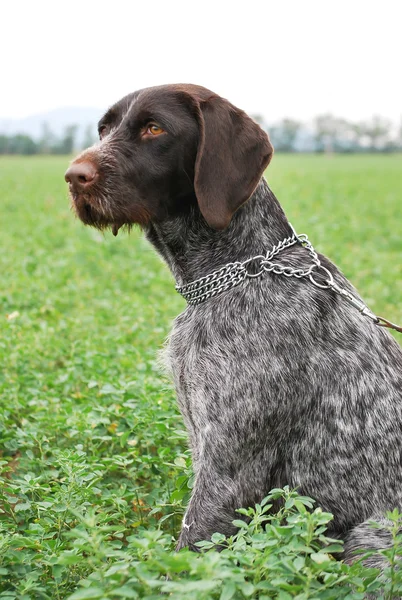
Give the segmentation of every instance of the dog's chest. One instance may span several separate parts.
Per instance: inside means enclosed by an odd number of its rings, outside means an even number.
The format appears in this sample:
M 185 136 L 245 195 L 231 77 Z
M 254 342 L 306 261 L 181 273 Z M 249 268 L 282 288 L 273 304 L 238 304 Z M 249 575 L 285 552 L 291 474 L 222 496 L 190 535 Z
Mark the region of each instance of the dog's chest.
M 276 394 L 270 399 L 271 390 L 277 390 L 279 386 L 272 386 L 272 378 L 281 377 L 282 366 L 276 357 L 272 356 L 267 344 L 268 333 L 263 323 L 253 322 L 235 315 L 231 318 L 231 311 L 221 303 L 213 310 L 201 310 L 185 312 L 176 319 L 164 356 L 164 363 L 173 376 L 179 406 L 189 430 L 203 431 L 211 427 L 217 430 L 236 428 L 246 434 L 248 430 L 253 433 L 261 427 L 267 434 L 267 428 L 275 428 L 281 419 L 278 413 L 284 410 L 282 399 Z

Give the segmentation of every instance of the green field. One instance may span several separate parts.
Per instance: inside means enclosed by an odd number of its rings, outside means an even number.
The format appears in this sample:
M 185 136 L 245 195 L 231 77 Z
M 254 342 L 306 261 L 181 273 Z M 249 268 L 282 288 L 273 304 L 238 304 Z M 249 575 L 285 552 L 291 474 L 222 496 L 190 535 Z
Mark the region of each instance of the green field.
M 173 319 L 184 307 L 184 300 L 175 293 L 172 276 L 138 230 L 115 237 L 84 227 L 71 213 L 63 177 L 68 158 L 0 158 L 1 235 L 0 240 L 1 297 L 0 504 L 0 599 L 159 598 L 162 590 L 174 598 L 220 599 L 255 598 L 300 598 L 363 598 L 362 592 L 351 593 L 349 584 L 355 576 L 355 590 L 364 590 L 360 574 L 340 563 L 311 559 L 311 555 L 321 556 L 317 549 L 302 556 L 284 531 L 278 530 L 286 556 L 299 561 L 293 575 L 281 571 L 285 558 L 267 568 L 251 561 L 274 547 L 254 539 L 220 555 L 214 552 L 199 556 L 172 552 L 191 483 L 191 469 L 186 437 L 170 383 L 158 370 L 157 351 L 163 344 Z M 277 156 L 267 172 L 268 180 L 296 230 L 308 234 L 315 247 L 336 262 L 374 311 L 396 322 L 402 322 L 402 156 Z M 289 515 L 297 509 L 304 524 L 310 519 L 301 502 L 288 502 Z

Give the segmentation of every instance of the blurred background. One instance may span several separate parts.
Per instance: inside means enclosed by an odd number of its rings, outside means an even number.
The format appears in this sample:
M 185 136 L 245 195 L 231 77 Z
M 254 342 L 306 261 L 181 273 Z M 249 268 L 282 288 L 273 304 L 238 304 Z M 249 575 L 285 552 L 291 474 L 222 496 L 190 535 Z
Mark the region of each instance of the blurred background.
M 398 0 L 370 1 L 328 1 L 308 0 L 302 3 L 295 0 L 237 3 L 204 1 L 190 4 L 181 0 L 142 2 L 116 0 L 112 2 L 57 1 L 3 3 L 1 11 L 2 92 L 0 96 L 0 154 L 66 154 L 92 144 L 96 138 L 96 122 L 107 107 L 126 94 L 143 87 L 174 82 L 196 83 L 211 89 L 247 111 L 268 130 L 278 152 L 394 152 L 402 149 L 402 101 L 400 29 L 402 6 Z

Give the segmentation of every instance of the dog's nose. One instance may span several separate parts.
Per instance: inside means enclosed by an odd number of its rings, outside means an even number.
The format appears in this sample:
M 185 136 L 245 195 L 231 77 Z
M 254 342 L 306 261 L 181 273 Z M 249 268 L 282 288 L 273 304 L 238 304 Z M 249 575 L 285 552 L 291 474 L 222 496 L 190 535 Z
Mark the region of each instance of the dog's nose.
M 87 189 L 92 185 L 96 178 L 98 174 L 96 167 L 90 161 L 84 161 L 86 162 L 74 163 L 68 168 L 65 174 L 65 179 L 67 183 L 71 184 L 74 189 L 81 191 Z

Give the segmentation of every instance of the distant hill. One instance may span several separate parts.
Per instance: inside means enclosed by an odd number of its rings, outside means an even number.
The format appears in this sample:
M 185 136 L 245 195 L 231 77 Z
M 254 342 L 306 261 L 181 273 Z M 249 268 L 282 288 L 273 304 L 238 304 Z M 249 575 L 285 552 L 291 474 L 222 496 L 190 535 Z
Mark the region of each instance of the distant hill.
M 18 133 L 23 133 L 28 135 L 37 140 L 40 140 L 45 122 L 56 137 L 60 137 L 68 125 L 78 125 L 77 140 L 78 146 L 83 139 L 85 131 L 88 126 L 92 126 L 94 137 L 96 134 L 96 125 L 104 110 L 100 108 L 80 107 L 64 107 L 26 117 L 22 119 L 12 119 L 0 118 L 0 133 L 10 135 Z

